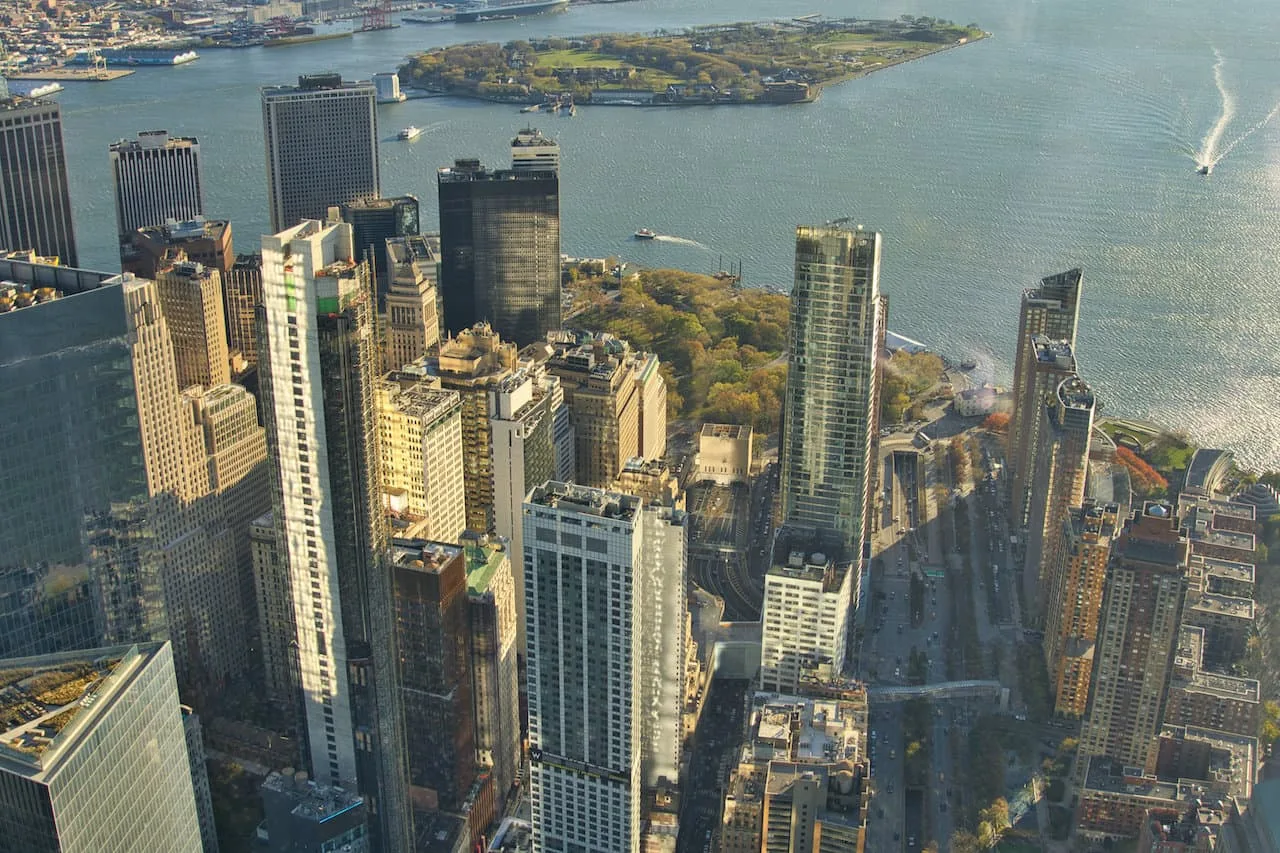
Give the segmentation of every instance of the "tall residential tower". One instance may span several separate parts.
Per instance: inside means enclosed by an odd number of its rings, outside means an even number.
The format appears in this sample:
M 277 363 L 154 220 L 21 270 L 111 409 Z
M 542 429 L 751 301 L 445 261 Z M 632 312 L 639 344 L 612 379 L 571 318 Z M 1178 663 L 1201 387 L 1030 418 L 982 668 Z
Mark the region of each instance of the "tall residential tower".
M 355 260 L 351 225 L 307 221 L 263 239 L 263 307 L 259 309 L 265 349 L 260 356 L 269 430 L 278 464 L 277 525 L 296 618 L 296 652 L 312 776 L 330 785 L 357 786 L 376 816 L 375 835 L 382 851 L 408 850 L 411 821 L 408 798 L 403 721 L 398 686 L 391 575 L 387 561 L 387 533 L 381 508 L 374 385 L 379 365 L 371 278 L 367 264 Z
M 782 512 L 784 523 L 839 531 L 846 549 L 856 561 L 862 553 L 868 504 L 872 478 L 871 453 L 878 426 L 877 395 L 880 328 L 883 314 L 879 283 L 881 236 L 875 232 L 827 227 L 797 227 L 794 288 L 791 297 L 788 355 L 789 371 L 785 393 L 783 439 L 780 454 Z

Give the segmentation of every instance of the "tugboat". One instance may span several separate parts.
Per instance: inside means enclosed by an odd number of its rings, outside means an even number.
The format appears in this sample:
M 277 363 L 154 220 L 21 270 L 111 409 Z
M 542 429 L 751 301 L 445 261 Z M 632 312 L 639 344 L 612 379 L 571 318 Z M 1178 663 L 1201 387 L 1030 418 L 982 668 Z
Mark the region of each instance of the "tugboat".
M 1204 176 L 1210 175 L 1212 170 L 1212 164 L 1207 163 L 1202 165 L 1198 168 L 1197 173 Z
M 399 132 L 398 137 L 400 140 L 409 141 L 415 139 L 423 133 L 423 129 L 415 126 L 410 126 L 403 129 Z
M 634 235 L 635 239 L 640 240 L 654 240 L 657 235 L 653 230 L 646 228 L 639 228 Z

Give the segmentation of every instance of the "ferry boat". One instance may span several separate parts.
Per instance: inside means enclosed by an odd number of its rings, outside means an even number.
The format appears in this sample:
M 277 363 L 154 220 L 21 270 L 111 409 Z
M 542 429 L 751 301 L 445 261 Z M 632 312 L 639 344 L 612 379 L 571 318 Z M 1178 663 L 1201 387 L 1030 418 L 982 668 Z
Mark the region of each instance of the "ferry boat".
M 96 51 L 97 56 L 104 60 L 106 65 L 115 67 L 144 66 L 174 66 L 192 62 L 200 57 L 195 51 L 169 48 L 139 47 L 124 47 L 120 48 L 103 48 Z M 94 63 L 93 51 L 89 49 L 79 49 L 67 64 L 78 65 L 90 65 Z
M 416 126 L 410 126 L 400 130 L 397 137 L 401 140 L 410 141 L 417 138 L 424 132 L 423 129 Z
M 634 235 L 635 239 L 642 240 L 654 240 L 657 235 L 653 230 L 646 228 L 639 228 Z

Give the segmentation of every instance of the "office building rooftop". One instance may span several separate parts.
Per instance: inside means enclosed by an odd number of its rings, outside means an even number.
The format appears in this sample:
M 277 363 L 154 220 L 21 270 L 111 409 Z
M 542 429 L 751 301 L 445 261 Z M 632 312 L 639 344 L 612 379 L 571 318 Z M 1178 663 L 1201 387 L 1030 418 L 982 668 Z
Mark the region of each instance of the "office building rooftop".
M 462 546 L 465 552 L 468 590 L 472 595 L 482 595 L 487 592 L 495 573 L 507 557 L 507 551 L 502 545 L 495 543 L 484 543 L 476 539 L 464 540 Z
M 306 772 L 293 773 L 291 768 L 287 768 L 283 773 L 271 772 L 263 783 L 263 789 L 287 797 L 295 804 L 290 814 L 298 818 L 317 823 L 323 823 L 363 805 L 363 798 L 343 788 L 323 785 L 309 779 Z
M 532 505 L 565 510 L 599 517 L 634 522 L 640 509 L 640 500 L 634 496 L 587 487 L 553 481 L 548 482 L 533 489 L 527 499 Z
M 755 759 L 774 759 L 813 764 L 831 764 L 848 761 L 855 764 L 863 760 L 865 747 L 866 706 L 858 708 L 857 703 L 832 699 L 817 699 L 805 697 L 778 697 L 773 694 L 757 694 L 753 711 L 751 741 L 747 748 Z
M 147 643 L 0 661 L 0 756 L 0 761 L 13 773 L 31 776 L 52 771 L 53 765 L 95 715 L 91 710 L 99 703 L 108 703 L 137 670 L 154 658 L 164 645 L 159 643 Z
M 393 566 L 412 569 L 426 573 L 439 574 L 445 566 L 462 552 L 461 546 L 438 542 L 418 539 L 393 539 L 390 547 Z
M 1191 603 L 1193 609 L 1202 612 L 1215 613 L 1242 619 L 1254 620 L 1256 613 L 1256 603 L 1251 599 L 1212 593 L 1202 593 L 1197 600 Z

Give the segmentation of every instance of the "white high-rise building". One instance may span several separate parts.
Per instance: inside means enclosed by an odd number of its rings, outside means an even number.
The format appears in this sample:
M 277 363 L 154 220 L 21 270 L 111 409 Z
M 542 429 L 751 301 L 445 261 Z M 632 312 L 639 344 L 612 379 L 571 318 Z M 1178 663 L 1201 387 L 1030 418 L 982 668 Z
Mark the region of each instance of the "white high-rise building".
M 263 239 L 262 265 L 264 352 L 260 353 L 269 433 L 280 479 L 275 522 L 281 532 L 280 547 L 291 592 L 296 628 L 296 656 L 312 776 L 322 783 L 357 789 L 369 802 L 376 819 L 374 835 L 381 850 L 403 850 L 411 844 L 402 708 L 399 699 L 392 588 L 378 474 L 377 417 L 374 390 L 379 364 L 373 291 L 368 263 L 354 261 L 352 226 L 306 221 Z
M 532 490 L 524 505 L 524 565 L 527 618 L 527 673 L 533 843 L 535 852 L 579 850 L 585 853 L 635 853 L 639 852 L 642 761 L 640 697 L 644 688 L 641 676 L 643 612 L 637 575 L 644 558 L 642 512 L 639 499 L 618 493 L 550 481 Z
M 818 539 L 802 535 L 798 529 L 782 530 L 774 551 L 778 556 L 766 575 L 762 618 L 761 687 L 762 691 L 797 694 L 802 675 L 829 663 L 832 673 L 839 674 L 844 666 L 850 615 L 856 585 L 860 578 L 848 560 L 816 549 L 823 546 Z M 826 547 L 839 546 L 829 539 Z
M 544 135 L 536 129 L 527 128 L 520 131 L 512 141 L 512 169 L 517 172 L 534 171 L 559 171 L 560 147 L 555 140 Z
M 488 390 L 491 464 L 494 488 L 493 525 L 494 533 L 509 540 L 512 554 L 523 555 L 523 502 L 530 489 L 549 480 L 557 480 L 553 400 L 544 387 L 540 387 L 531 371 L 523 367 Z M 518 616 L 518 647 L 523 651 L 525 638 L 525 598 L 522 574 L 515 582 L 515 605 Z
M 200 146 L 197 138 L 171 137 L 165 129 L 140 132 L 135 139 L 118 141 L 109 145 L 109 156 L 113 175 L 118 231 L 122 243 L 139 228 L 164 224 L 171 219 L 183 222 L 204 214 L 200 161 Z

